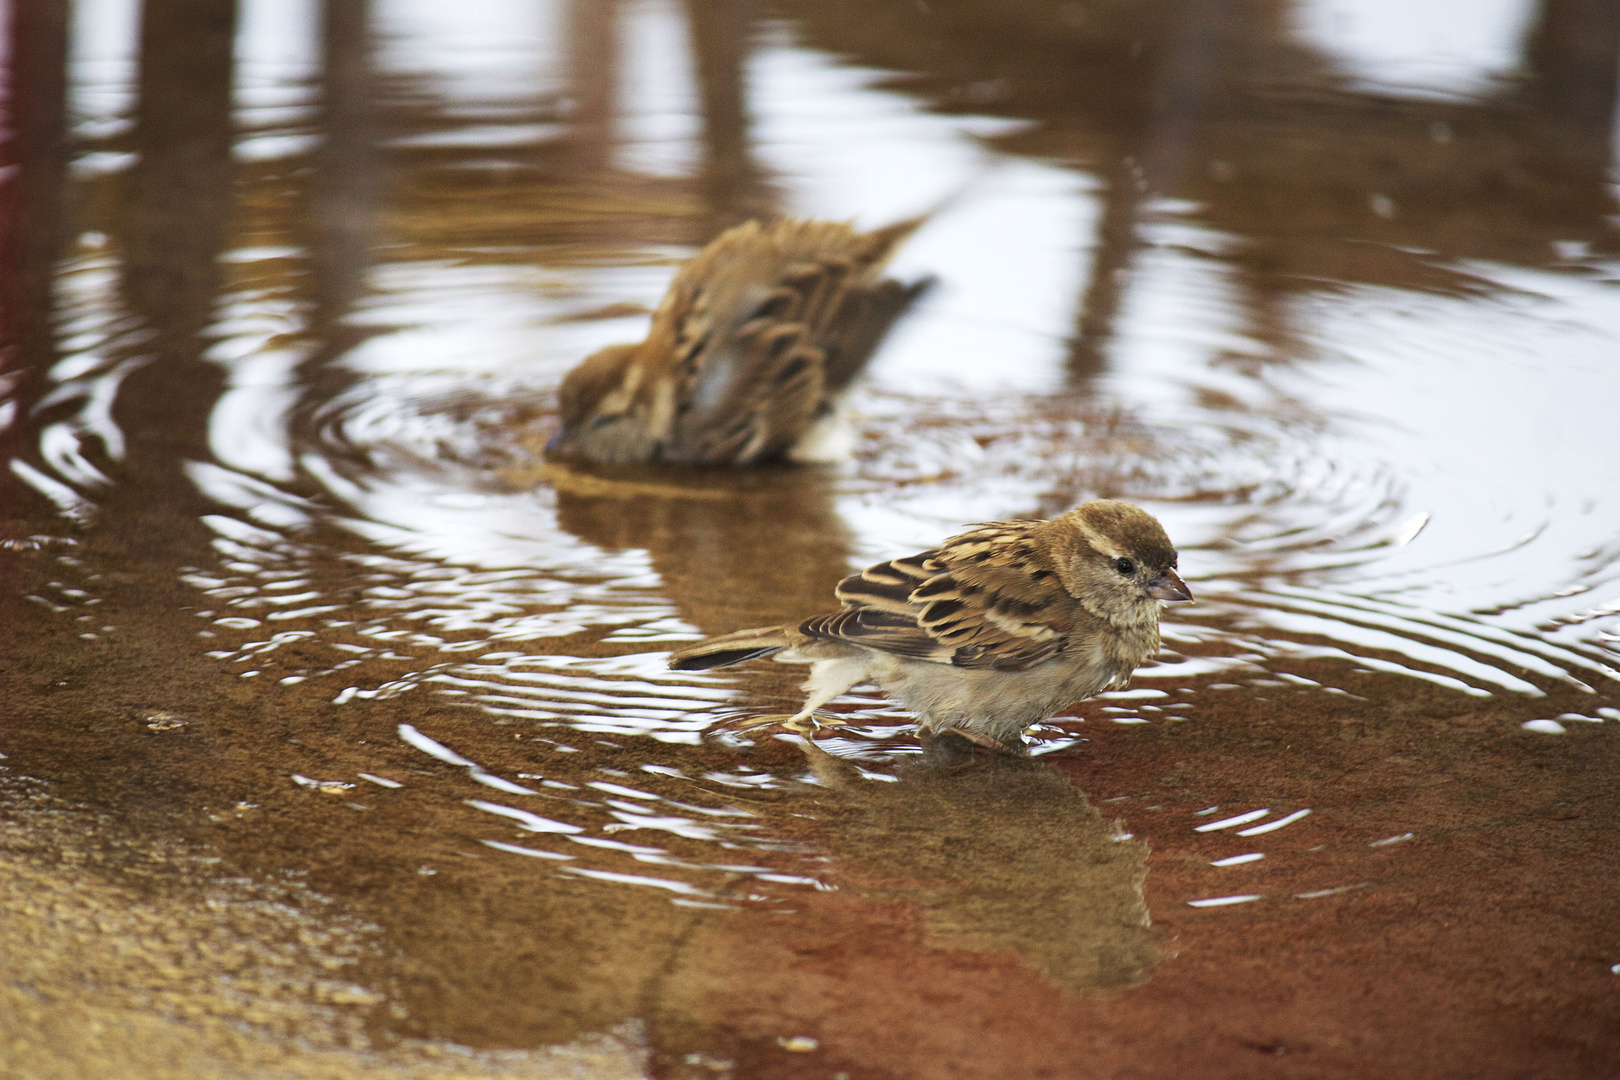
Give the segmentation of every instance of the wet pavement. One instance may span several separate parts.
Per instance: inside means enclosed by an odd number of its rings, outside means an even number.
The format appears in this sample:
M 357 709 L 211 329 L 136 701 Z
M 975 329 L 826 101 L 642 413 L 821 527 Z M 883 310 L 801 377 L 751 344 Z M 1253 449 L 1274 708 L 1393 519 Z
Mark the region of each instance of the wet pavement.
M 35 0 L 10 8 L 0 555 L 0 1075 L 20 1077 L 1620 1077 L 1620 449 L 1620 213 L 1615 135 L 1620 9 L 1605 0 L 1365 5 L 1328 0 L 1011 3 L 323 0 Z M 1165 652 L 1132 683 L 1040 726 L 1021 761 L 919 740 L 901 712 L 868 687 L 831 705 L 849 724 L 810 743 L 740 723 L 798 706 L 792 668 L 669 673 L 663 659 L 678 642 L 819 612 L 848 568 L 923 548 L 971 521 L 1056 512 L 1096 495 L 1135 500 L 1165 522 L 1200 604 L 1166 613 Z M 941 284 L 887 342 L 857 400 L 857 447 L 846 465 L 749 471 L 575 468 L 543 459 L 561 374 L 601 344 L 638 339 L 676 264 L 733 221 L 784 212 L 884 223 L 932 211 L 894 268 Z

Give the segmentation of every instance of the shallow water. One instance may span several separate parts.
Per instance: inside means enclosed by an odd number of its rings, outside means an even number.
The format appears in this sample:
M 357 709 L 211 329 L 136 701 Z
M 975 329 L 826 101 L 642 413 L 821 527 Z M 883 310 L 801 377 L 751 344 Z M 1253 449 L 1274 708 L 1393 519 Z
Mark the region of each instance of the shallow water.
M 9 38 L 13 132 L 3 534 L 5 966 L 10 1075 L 284 1075 L 1023 1076 L 1605 1076 L 1620 1058 L 1620 900 L 1613 891 L 1620 712 L 1620 262 L 1614 128 L 1620 21 L 1603 3 L 1404 4 L 1387 12 L 1333 2 L 922 4 L 473 3 L 105 0 L 27 8 Z M 832 705 L 848 723 L 811 743 L 747 728 L 747 718 L 797 707 L 794 672 L 772 666 L 672 674 L 666 652 L 701 635 L 814 614 L 849 568 L 930 545 L 968 522 L 1060 510 L 1096 495 L 1135 500 L 1165 522 L 1199 605 L 1166 612 L 1164 654 L 1132 683 L 1041 726 L 1024 761 L 918 742 L 903 713 L 866 687 Z M 931 212 L 894 267 L 941 283 L 884 346 L 862 395 L 848 464 L 746 473 L 574 469 L 542 459 L 558 379 L 594 347 L 638 336 L 676 265 L 723 226 L 757 213 L 800 213 L 878 223 Z

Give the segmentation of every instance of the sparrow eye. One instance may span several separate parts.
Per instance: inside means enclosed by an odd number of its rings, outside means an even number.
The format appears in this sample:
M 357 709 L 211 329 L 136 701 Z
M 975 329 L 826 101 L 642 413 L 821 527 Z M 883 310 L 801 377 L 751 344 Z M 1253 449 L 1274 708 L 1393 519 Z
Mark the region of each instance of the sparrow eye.
M 588 425 L 588 429 L 593 430 L 603 427 L 607 424 L 615 421 L 619 419 L 621 414 L 605 413 L 607 414 L 600 414 L 592 418 Z
M 1117 571 L 1122 575 L 1128 576 L 1134 573 L 1135 565 L 1131 559 L 1127 558 L 1120 558 L 1115 561 L 1114 566 Z

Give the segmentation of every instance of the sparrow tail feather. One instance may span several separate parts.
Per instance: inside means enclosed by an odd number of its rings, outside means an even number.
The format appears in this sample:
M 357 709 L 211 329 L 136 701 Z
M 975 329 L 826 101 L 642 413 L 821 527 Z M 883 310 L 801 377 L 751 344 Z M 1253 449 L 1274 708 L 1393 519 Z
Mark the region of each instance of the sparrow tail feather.
M 790 646 L 789 639 L 783 627 L 766 627 L 739 631 L 697 643 L 674 651 L 669 659 L 669 667 L 674 670 L 703 670 L 716 667 L 727 666 L 770 655 Z

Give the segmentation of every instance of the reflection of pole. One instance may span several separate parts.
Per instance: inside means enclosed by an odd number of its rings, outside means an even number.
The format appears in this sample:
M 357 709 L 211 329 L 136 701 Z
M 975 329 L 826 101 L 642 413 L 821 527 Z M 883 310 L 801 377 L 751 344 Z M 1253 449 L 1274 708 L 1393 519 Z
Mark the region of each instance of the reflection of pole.
M 1123 300 L 1131 264 L 1141 243 L 1138 233 L 1144 200 L 1150 195 L 1165 196 L 1181 187 L 1222 61 L 1224 36 L 1233 32 L 1229 25 L 1233 16 L 1229 0 L 1182 0 L 1161 44 L 1140 134 L 1125 141 L 1130 151 L 1109 170 L 1093 265 L 1081 303 L 1076 336 L 1070 351 L 1069 372 L 1071 382 L 1082 382 L 1102 373 Z
M 232 51 L 237 12 L 235 0 L 147 0 L 142 9 L 137 111 L 133 142 L 138 157 L 130 172 L 124 217 L 127 256 L 122 284 L 132 310 L 154 331 L 151 360 L 122 381 L 114 412 L 128 439 L 130 463 L 138 469 L 147 464 L 162 472 L 174 456 L 207 458 L 207 418 L 224 385 L 223 371 L 202 356 L 220 280 L 217 262 L 225 243 L 233 177 L 231 109 Z
M 321 30 L 322 49 L 320 135 L 310 193 L 312 238 L 311 258 L 314 293 L 311 321 L 316 332 L 328 339 L 363 291 L 375 191 L 372 148 L 370 0 L 324 0 Z
M 1539 0 L 1536 19 L 1525 39 L 1523 66 L 1527 76 L 1521 91 L 1509 94 L 1510 115 L 1522 121 L 1511 129 L 1522 176 L 1542 186 L 1533 199 L 1516 199 L 1521 208 L 1536 207 L 1532 214 L 1545 220 L 1549 209 L 1562 218 L 1581 221 L 1565 235 L 1603 235 L 1602 219 L 1613 212 L 1612 170 L 1620 79 L 1620 4 L 1613 0 Z M 1539 222 L 1535 244 L 1539 258 L 1547 256 Z
M 1138 226 L 1143 198 L 1139 165 L 1128 156 L 1116 162 L 1109 174 L 1098 227 L 1095 256 L 1081 301 L 1076 335 L 1071 346 L 1067 370 L 1070 383 L 1083 383 L 1102 373 L 1107 364 L 1107 354 L 1126 289 L 1131 262 L 1139 245 Z
M 223 247 L 230 198 L 232 48 L 236 18 L 236 0 L 147 0 L 142 9 L 137 113 L 133 139 L 138 158 L 130 173 L 126 225 L 130 232 L 128 282 L 136 308 L 164 333 L 194 335 L 207 325 L 219 275 L 214 261 Z
M 1620 5 L 1611 0 L 1542 0 L 1537 21 L 1529 36 L 1526 59 L 1534 80 L 1532 95 L 1537 111 L 1606 140 L 1613 130 L 1620 87 Z
M 753 22 L 753 0 L 686 0 L 686 12 L 695 57 L 704 127 L 704 157 L 702 185 L 712 216 L 711 228 L 716 232 L 752 216 L 769 215 L 771 208 L 767 195 L 759 190 L 757 165 L 752 161 L 746 97 L 745 71 Z
M 572 101 L 570 140 L 577 169 L 584 172 L 605 172 L 610 166 L 615 134 L 615 117 L 617 97 L 617 0 L 570 0 L 568 22 L 568 69 L 569 95 Z
M 55 356 L 52 329 L 54 265 L 62 247 L 66 169 L 66 79 L 68 0 L 25 0 L 12 6 L 9 26 L 10 48 L 7 125 L 10 129 L 5 163 L 15 171 L 0 189 L 3 206 L 3 268 L 0 272 L 0 320 L 0 373 L 13 375 L 26 385 L 11 387 L 5 398 L 26 403 L 37 399 L 43 375 Z
M 332 363 L 362 340 L 365 332 L 345 320 L 364 292 L 378 188 L 374 136 L 371 0 L 323 0 L 321 28 L 320 109 L 317 122 L 320 136 L 309 186 L 309 246 L 311 305 L 308 326 L 312 349 L 298 367 L 299 399 L 289 417 L 289 437 L 296 443 L 319 441 L 317 417 L 323 407 L 355 381 L 355 376 Z
M 1212 85 L 1221 72 L 1224 35 L 1231 33 L 1235 14 L 1228 0 L 1185 0 L 1176 11 L 1167 36 L 1165 52 L 1155 69 L 1153 95 L 1143 143 L 1142 172 L 1147 188 L 1161 197 L 1177 189 L 1183 180 L 1200 124 L 1208 109 Z

